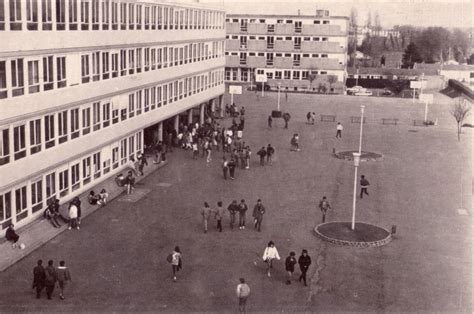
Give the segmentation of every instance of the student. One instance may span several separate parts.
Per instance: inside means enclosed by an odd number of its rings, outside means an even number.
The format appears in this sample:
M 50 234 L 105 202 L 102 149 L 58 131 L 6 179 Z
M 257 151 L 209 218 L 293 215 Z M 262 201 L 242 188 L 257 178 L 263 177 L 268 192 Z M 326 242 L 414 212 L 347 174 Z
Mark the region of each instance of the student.
M 60 225 L 56 218 L 53 211 L 55 210 L 53 208 L 54 204 L 52 200 L 48 202 L 51 203 L 47 206 L 43 214 L 43 217 L 48 220 L 49 220 L 53 227 L 58 228 L 60 227 Z
M 367 189 L 370 184 L 368 180 L 367 179 L 366 180 L 364 175 L 361 175 L 360 184 L 361 188 L 360 192 L 360 196 L 361 200 L 363 198 L 363 194 L 369 195 Z
M 336 138 L 342 138 L 342 133 L 343 127 L 341 123 L 339 122 L 338 121 L 336 128 Z
M 41 294 L 41 290 L 42 291 L 45 285 L 45 270 L 41 263 L 43 262 L 41 259 L 37 261 L 37 266 L 34 267 L 33 272 L 33 280 L 32 289 L 36 288 L 36 298 L 40 299 Z
M 311 259 L 306 249 L 303 249 L 302 252 L 301 256 L 299 257 L 298 262 L 301 272 L 301 274 L 299 278 L 299 281 L 303 280 L 305 286 L 307 286 L 306 275 L 307 272 L 309 267 L 311 264 Z
M 250 288 L 247 283 L 246 283 L 244 278 L 240 278 L 239 281 L 240 282 L 237 286 L 236 293 L 237 291 L 237 296 L 239 300 L 239 309 L 240 313 L 245 313 L 247 300 L 250 294 Z
M 138 161 L 139 165 L 138 166 L 138 170 L 141 176 L 145 175 L 144 174 L 143 170 L 144 168 L 144 166 L 148 166 L 148 164 L 146 156 L 144 154 L 140 154 L 139 156 L 138 154 Z
M 310 124 L 311 114 L 311 112 L 308 112 L 306 116 L 307 120 L 307 124 Z
M 53 291 L 54 291 L 55 286 L 57 279 L 57 272 L 54 266 L 53 265 L 53 260 L 48 260 L 48 265 L 45 269 L 45 284 L 47 296 L 47 298 L 51 300 Z
M 16 244 L 18 241 L 20 237 L 15 231 L 14 229 L 14 225 L 13 224 L 9 224 L 11 225 L 7 228 L 5 238 L 6 236 L 6 240 L 12 242 L 12 247 L 15 248 L 16 248 Z
M 267 276 L 271 278 L 271 274 L 270 271 L 272 267 L 273 260 L 275 259 L 280 260 L 280 257 L 276 248 L 273 241 L 270 241 L 265 249 L 263 256 L 263 260 L 267 263 Z
M 88 196 L 88 200 L 89 204 L 93 205 L 97 205 L 98 201 L 99 201 L 100 197 L 99 195 L 95 195 L 95 192 L 94 191 L 90 191 L 90 192 Z
M 179 246 L 175 246 L 175 247 L 171 255 L 172 255 L 172 259 L 171 261 L 173 276 L 173 281 L 176 282 L 177 280 L 177 273 L 182 267 L 181 252 Z
M 204 206 L 201 210 L 201 215 L 203 219 L 204 234 L 205 233 L 207 233 L 208 229 L 208 221 L 211 214 L 211 210 L 209 204 L 206 202 L 204 202 Z
M 267 157 L 267 164 L 273 165 L 272 164 L 272 157 L 275 152 L 275 149 L 270 145 L 272 144 L 268 144 L 266 151 Z
M 271 115 L 269 115 L 268 118 L 267 122 L 268 120 L 268 128 L 272 128 L 272 120 L 273 122 Z
M 128 174 L 126 178 L 125 179 L 125 185 L 127 190 L 127 194 L 131 194 L 133 191 L 133 187 L 135 182 L 135 178 L 133 176 L 132 171 L 128 171 Z
M 70 273 L 68 269 L 65 265 L 65 261 L 60 261 L 60 265 L 57 269 L 57 279 L 60 290 L 60 292 L 59 296 L 61 300 L 65 300 L 64 294 L 64 290 L 68 281 L 71 281 L 71 278 Z
M 323 216 L 322 217 L 322 223 L 325 223 L 325 219 L 327 210 L 332 208 L 327 200 L 326 196 L 323 196 L 323 197 L 319 204 L 319 207 L 321 211 Z
M 105 189 L 102 189 L 99 195 L 100 198 L 98 202 L 99 205 L 104 206 L 107 204 L 108 199 L 109 195 Z
M 291 284 L 291 282 L 292 276 L 294 272 L 295 266 L 297 263 L 297 261 L 295 257 L 295 252 L 292 251 L 286 259 L 285 264 L 285 270 L 287 271 L 288 277 L 286 283 L 287 285 Z
M 228 164 L 227 158 L 223 157 L 223 161 L 222 165 L 224 180 L 227 180 L 227 174 L 229 169 Z
M 265 208 L 262 203 L 260 198 L 259 200 L 258 198 L 257 203 L 254 207 L 253 214 L 254 222 L 254 226 L 258 231 L 259 233 L 261 230 L 261 225 L 263 220 L 263 216 L 265 213 Z
M 241 201 L 241 202 L 238 207 L 239 215 L 239 229 L 243 230 L 244 228 L 245 230 L 245 220 L 246 212 L 248 209 L 248 207 L 243 198 Z
M 237 203 L 237 200 L 233 200 L 231 204 L 227 208 L 230 214 L 230 226 L 232 230 L 234 225 L 235 222 L 236 214 L 239 210 L 239 207 Z
M 70 223 L 68 229 L 71 230 L 72 228 L 76 228 L 78 231 L 80 228 L 77 221 L 78 217 L 78 210 L 77 206 L 75 202 L 70 202 L 69 205 L 69 213 Z
M 257 156 L 258 154 L 260 158 L 260 165 L 263 166 L 264 166 L 265 158 L 266 154 L 267 154 L 266 150 L 264 146 L 262 146 L 262 148 L 257 152 Z
M 220 231 L 218 232 L 222 232 L 222 220 L 224 216 L 224 209 L 222 206 L 222 201 L 218 201 L 217 203 L 217 207 L 215 211 L 215 218 L 217 221 L 217 229 Z

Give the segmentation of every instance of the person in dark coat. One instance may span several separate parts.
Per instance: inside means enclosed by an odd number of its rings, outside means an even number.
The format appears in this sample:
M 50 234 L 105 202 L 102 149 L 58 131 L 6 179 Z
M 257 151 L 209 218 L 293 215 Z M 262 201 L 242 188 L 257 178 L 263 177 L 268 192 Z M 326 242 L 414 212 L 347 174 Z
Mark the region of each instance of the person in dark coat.
M 363 194 L 369 195 L 367 189 L 370 184 L 368 180 L 366 179 L 364 175 L 361 175 L 360 184 L 361 188 L 360 192 L 360 196 L 361 200 L 363 198 Z
M 246 212 L 248 209 L 248 207 L 243 198 L 238 206 L 239 214 L 239 229 L 243 230 L 244 228 L 245 230 L 245 218 Z
M 299 278 L 299 281 L 303 280 L 305 286 L 307 286 L 306 275 L 307 272 L 309 267 L 311 264 L 311 259 L 306 249 L 303 249 L 302 252 L 301 256 L 299 257 L 298 262 L 301 272 L 301 274 Z
M 34 276 L 33 280 L 32 289 L 36 288 L 36 298 L 40 299 L 41 291 L 43 290 L 45 283 L 45 270 L 42 265 L 42 260 L 38 260 L 37 262 L 37 266 L 34 267 L 33 272 L 33 276 Z
M 48 265 L 45 269 L 45 283 L 46 291 L 48 299 L 51 299 L 55 286 L 57 279 L 57 273 L 52 260 L 48 260 Z
M 272 144 L 268 144 L 267 149 L 266 147 L 267 163 L 268 164 L 272 165 L 272 157 L 275 151 L 275 149 L 270 145 Z
M 260 233 L 261 225 L 263 220 L 263 216 L 265 212 L 265 208 L 262 203 L 261 200 L 262 199 L 258 199 L 257 203 L 254 207 L 253 214 L 254 222 L 254 226 Z
M 272 128 L 272 122 L 273 120 L 270 114 L 268 117 L 268 127 L 271 128 Z
M 227 208 L 230 214 L 230 226 L 232 230 L 235 222 L 236 217 L 236 213 L 239 211 L 239 207 L 237 203 L 237 200 L 233 200 L 231 204 Z
M 286 282 L 287 285 L 291 284 L 291 280 L 297 261 L 295 257 L 295 252 L 292 251 L 285 261 L 285 270 L 287 271 L 288 277 L 287 281 Z
M 257 152 L 257 156 L 258 154 L 260 158 L 260 165 L 263 166 L 264 166 L 265 158 L 266 154 L 267 154 L 266 150 L 264 146 L 262 146 L 262 148 Z
M 65 265 L 65 261 L 60 261 L 60 265 L 57 269 L 57 280 L 59 285 L 60 291 L 60 299 L 63 300 L 65 299 L 64 294 L 64 290 L 68 281 L 71 281 L 71 277 L 70 273 L 68 269 Z
M 236 158 L 231 158 L 231 159 L 228 163 L 230 179 L 235 179 L 235 174 L 236 162 Z
M 13 224 L 9 224 L 11 225 L 7 228 L 5 236 L 7 241 L 13 242 L 12 243 L 12 247 L 15 248 L 16 248 L 16 244 L 18 241 L 20 237 L 15 231 L 14 229 L 14 225 Z
M 284 113 L 282 117 L 283 117 L 285 124 L 284 128 L 287 129 L 288 127 L 288 122 L 290 121 L 291 115 L 287 112 L 285 113 Z

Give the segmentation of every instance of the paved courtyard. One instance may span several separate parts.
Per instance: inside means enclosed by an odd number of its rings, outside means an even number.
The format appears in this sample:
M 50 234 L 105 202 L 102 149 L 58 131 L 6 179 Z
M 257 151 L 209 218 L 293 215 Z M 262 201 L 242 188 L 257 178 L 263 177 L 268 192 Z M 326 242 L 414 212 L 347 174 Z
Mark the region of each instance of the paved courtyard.
M 235 181 L 223 181 L 219 153 L 215 153 L 208 167 L 203 157 L 193 161 L 190 152 L 177 150 L 169 155 L 169 164 L 148 177 L 137 187 L 138 197 L 128 198 L 123 195 L 84 219 L 80 231 L 65 232 L 0 274 L 0 312 L 27 311 L 43 312 L 88 311 L 126 312 L 147 311 L 180 312 L 234 312 L 238 309 L 235 290 L 239 277 L 245 277 L 251 289 L 247 310 L 262 312 L 315 312 L 356 311 L 398 312 L 435 311 L 448 312 L 473 310 L 472 297 L 472 130 L 465 130 L 461 142 L 457 141 L 454 122 L 445 99 L 430 107 L 430 120 L 438 119 L 438 127 L 410 127 L 412 119 L 423 119 L 423 107 L 408 100 L 369 97 L 290 95 L 287 103 L 282 96 L 282 109 L 292 114 L 288 130 L 283 129 L 283 121 L 274 118 L 274 128 L 267 129 L 267 116 L 276 106 L 276 93 L 258 100 L 255 93 L 235 97 L 236 105 L 246 107 L 245 141 L 250 144 L 253 154 L 250 170 L 237 169 Z M 350 123 L 350 117 L 360 115 L 359 104 L 365 104 L 368 123 L 364 127 L 363 149 L 383 154 L 383 160 L 362 163 L 358 170 L 370 181 L 369 196 L 357 202 L 357 220 L 371 223 L 389 229 L 396 224 L 397 232 L 393 241 L 385 247 L 362 249 L 335 246 L 315 238 L 312 230 L 322 219 L 316 203 L 326 194 L 334 210 L 329 212 L 328 221 L 346 221 L 351 219 L 353 172 L 352 162 L 334 158 L 331 151 L 357 149 L 359 125 Z M 213 206 L 221 199 L 226 206 L 233 200 L 246 199 L 251 210 L 259 197 L 267 209 L 260 234 L 253 229 L 249 212 L 247 230 L 229 229 L 227 215 L 224 220 L 224 232 L 217 233 L 213 219 L 209 233 L 203 234 L 199 212 L 203 202 L 208 201 Z M 73 280 L 66 292 L 66 301 L 59 300 L 56 290 L 54 300 L 36 299 L 31 286 L 33 266 L 40 259 L 67 260 Z M 314 261 L 309 270 L 309 288 L 295 280 L 290 286 L 285 285 L 284 259 L 292 249 L 299 256 L 304 247 Z M 283 260 L 274 264 L 274 276 L 267 278 L 263 262 L 253 263 L 261 257 L 268 240 L 274 241 Z M 305 124 L 307 111 L 323 114 L 335 114 L 344 126 L 342 139 L 335 139 L 335 123 L 321 122 L 311 125 Z M 176 244 L 183 251 L 183 270 L 174 284 L 171 279 L 171 268 L 165 259 Z M 255 153 L 270 142 L 276 149 L 273 166 L 260 167 Z M 292 133 L 300 133 L 301 152 L 289 152 Z M 381 125 L 381 118 L 399 118 L 400 125 Z

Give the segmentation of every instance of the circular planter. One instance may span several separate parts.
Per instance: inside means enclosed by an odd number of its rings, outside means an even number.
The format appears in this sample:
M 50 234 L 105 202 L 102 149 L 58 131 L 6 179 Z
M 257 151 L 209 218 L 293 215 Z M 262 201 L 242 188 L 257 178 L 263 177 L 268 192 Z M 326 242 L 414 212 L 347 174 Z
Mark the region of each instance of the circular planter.
M 383 155 L 378 153 L 372 152 L 362 151 L 360 160 L 363 161 L 375 161 L 383 159 Z M 359 151 L 352 150 L 350 151 L 345 151 L 337 152 L 334 154 L 336 158 L 342 159 L 350 161 L 354 159 L 353 154 L 353 153 L 357 153 Z
M 329 222 L 317 225 L 314 229 L 316 235 L 323 240 L 338 245 L 364 248 L 369 247 L 375 247 L 382 246 L 389 243 L 392 239 L 391 234 L 388 230 L 371 224 L 359 222 L 355 222 L 355 230 L 351 230 L 351 222 Z

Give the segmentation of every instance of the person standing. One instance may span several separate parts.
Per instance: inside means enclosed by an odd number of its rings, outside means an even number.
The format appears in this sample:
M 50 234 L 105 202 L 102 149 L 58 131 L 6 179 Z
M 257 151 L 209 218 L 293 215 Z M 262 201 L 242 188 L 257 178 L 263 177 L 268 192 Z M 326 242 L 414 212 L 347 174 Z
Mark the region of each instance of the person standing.
M 33 280 L 32 289 L 36 288 L 36 298 L 40 299 L 41 291 L 43 290 L 45 283 L 45 270 L 43 266 L 42 265 L 43 260 L 38 260 L 37 262 L 37 266 L 34 267 L 33 272 Z
M 311 120 L 313 126 L 315 123 L 315 119 L 316 115 L 315 112 L 312 112 L 311 115 Z
M 310 124 L 311 114 L 311 112 L 308 112 L 306 116 L 307 120 L 307 124 Z
M 239 207 L 237 203 L 237 200 L 233 200 L 231 204 L 228 206 L 228 210 L 230 214 L 230 226 L 232 230 L 235 222 L 236 216 L 236 215 L 239 210 Z
M 73 200 L 77 208 L 77 226 L 78 224 L 77 230 L 79 230 L 79 226 L 81 223 L 82 211 L 80 198 L 76 196 Z
M 14 229 L 14 225 L 12 224 L 10 224 L 6 231 L 5 236 L 6 240 L 12 242 L 12 247 L 15 248 L 16 248 L 16 244 L 18 241 L 20 237 L 16 232 Z
M 126 178 L 125 177 L 125 182 L 127 193 L 128 194 L 132 194 L 134 187 L 133 187 L 135 182 L 135 178 L 133 176 L 132 171 L 128 171 L 128 174 Z
M 144 166 L 148 166 L 148 164 L 146 156 L 144 154 L 140 154 L 138 157 L 139 167 L 138 165 L 138 170 L 141 176 L 142 176 L 144 175 L 143 168 L 144 170 Z
M 60 294 L 59 296 L 61 300 L 65 300 L 64 294 L 64 290 L 68 281 L 71 281 L 71 278 L 70 273 L 68 269 L 65 265 L 65 261 L 60 261 L 59 266 L 57 269 L 57 279 L 59 286 L 60 290 Z
M 295 252 L 292 251 L 286 259 L 285 262 L 285 270 L 287 271 L 288 277 L 286 283 L 287 285 L 291 284 L 291 282 L 292 276 L 294 272 L 295 266 L 297 263 L 297 261 L 295 257 Z
M 299 257 L 298 262 L 301 272 L 301 274 L 299 278 L 299 281 L 303 280 L 305 286 L 307 286 L 306 274 L 310 265 L 311 265 L 311 259 L 306 249 L 303 249 L 302 252 L 301 256 Z
M 240 278 L 239 280 L 240 282 L 237 286 L 237 296 L 239 300 L 239 309 L 240 313 L 245 313 L 247 300 L 250 294 L 250 288 L 247 283 L 246 283 L 244 278 Z
M 299 136 L 296 132 L 291 139 L 290 143 L 291 145 L 291 151 L 300 151 L 299 144 Z
M 241 201 L 241 202 L 238 207 L 239 215 L 239 229 L 243 230 L 244 228 L 245 230 L 245 220 L 246 212 L 248 209 L 248 207 L 243 198 Z
M 280 257 L 276 248 L 273 241 L 270 241 L 264 251 L 263 258 L 264 262 L 268 263 L 267 264 L 267 276 L 271 278 L 271 274 L 272 264 L 274 259 L 280 260 Z
M 234 177 L 235 173 L 236 163 L 235 158 L 230 158 L 232 159 L 228 162 L 229 172 L 230 179 L 234 180 L 236 178 Z
M 261 230 L 261 225 L 263 220 L 263 216 L 265 213 L 265 208 L 262 203 L 260 198 L 259 200 L 258 198 L 257 203 L 254 207 L 253 214 L 254 222 L 254 226 L 258 231 L 259 233 Z
M 68 229 L 71 230 L 72 228 L 76 228 L 78 231 L 80 228 L 77 221 L 78 215 L 78 210 L 77 206 L 75 202 L 71 202 L 69 205 L 69 216 L 70 220 L 69 221 L 69 225 Z
M 47 296 L 48 299 L 51 299 L 55 286 L 57 279 L 57 273 L 55 268 L 53 265 L 53 260 L 48 260 L 48 265 L 45 269 L 45 284 Z
M 266 154 L 267 154 L 266 150 L 264 146 L 262 146 L 262 148 L 257 152 L 257 156 L 258 154 L 260 158 L 260 165 L 263 166 L 264 166 L 265 158 Z
M 272 120 L 273 122 L 271 115 L 269 115 L 268 118 L 267 122 L 268 120 L 268 128 L 272 128 Z
M 368 196 L 369 194 L 367 190 L 369 185 L 370 185 L 369 181 L 367 179 L 366 180 L 364 175 L 361 175 L 360 184 L 361 188 L 360 192 L 360 196 L 361 200 L 363 198 L 363 194 L 366 194 Z
M 177 280 L 177 273 L 182 267 L 182 263 L 181 252 L 179 246 L 175 246 L 175 247 L 171 255 L 172 255 L 172 260 L 171 260 L 173 276 L 173 281 L 176 282 Z
M 283 117 L 285 124 L 284 128 L 287 129 L 288 129 L 288 122 L 290 121 L 291 115 L 287 112 L 283 114 Z
M 325 219 L 327 210 L 332 208 L 327 200 L 326 196 L 323 196 L 322 200 L 319 203 L 319 207 L 322 213 L 322 223 L 325 223 Z
M 246 169 L 249 169 L 250 167 L 250 161 L 251 151 L 250 146 L 247 145 L 246 148 Z
M 224 157 L 223 156 L 223 161 L 222 168 L 223 172 L 224 180 L 227 180 L 227 175 L 229 167 L 228 166 L 228 162 L 226 158 Z
M 208 221 L 211 214 L 211 210 L 209 204 L 206 202 L 204 202 L 204 206 L 201 210 L 201 215 L 203 219 L 204 234 L 205 233 L 207 233 L 208 229 Z
M 272 157 L 275 151 L 275 149 L 270 145 L 272 144 L 268 144 L 267 149 L 266 147 L 267 164 L 273 165 L 272 164 Z
M 342 138 L 342 133 L 343 127 L 341 123 L 339 122 L 338 121 L 336 128 L 336 138 Z
M 222 232 L 222 221 L 224 214 L 224 209 L 222 205 L 223 204 L 222 201 L 218 201 L 217 203 L 217 207 L 215 211 L 215 218 L 217 221 L 217 229 L 220 231 L 218 232 Z

